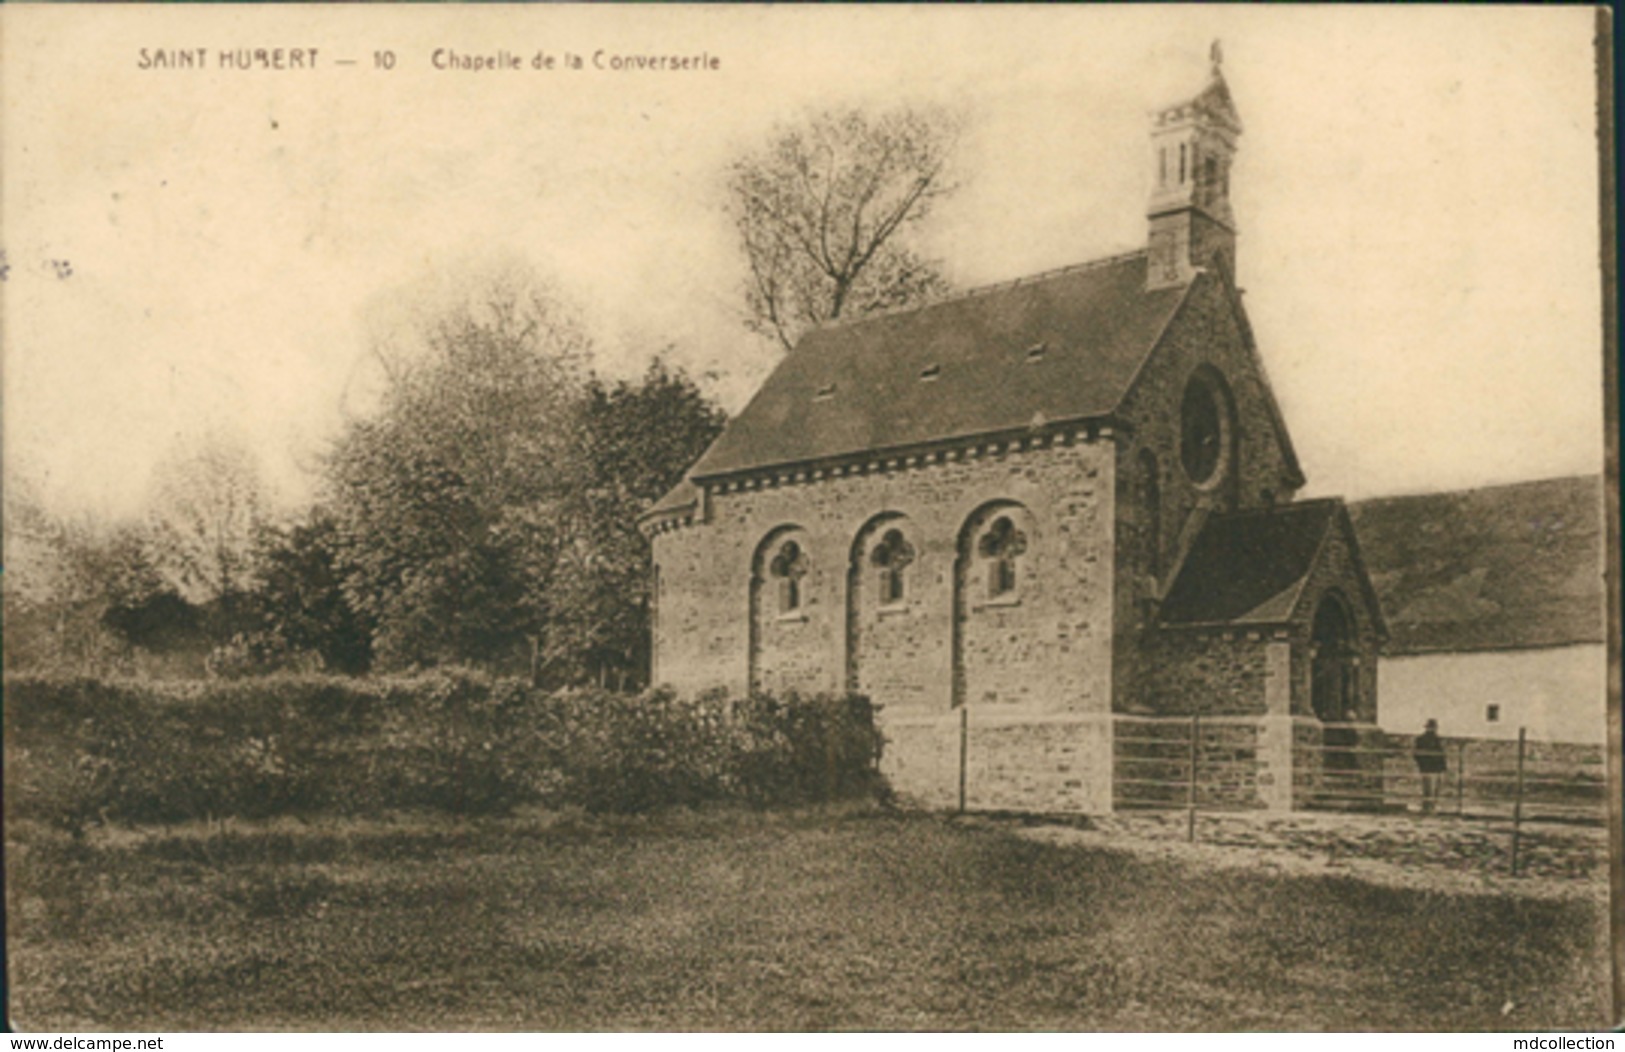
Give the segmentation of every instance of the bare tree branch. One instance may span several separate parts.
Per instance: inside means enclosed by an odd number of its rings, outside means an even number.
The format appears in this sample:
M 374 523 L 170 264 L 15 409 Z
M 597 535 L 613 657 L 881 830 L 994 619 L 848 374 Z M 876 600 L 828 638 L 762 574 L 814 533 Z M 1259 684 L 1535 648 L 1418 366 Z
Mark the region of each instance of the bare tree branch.
M 802 331 L 852 311 L 906 305 L 943 292 L 947 286 L 935 264 L 919 256 L 909 245 L 910 230 L 928 215 L 935 200 L 955 189 L 948 178 L 948 159 L 957 137 L 958 121 L 939 111 L 902 110 L 874 115 L 848 109 L 815 115 L 798 128 L 779 131 L 766 147 L 735 162 L 729 170 L 730 210 L 748 263 L 746 328 L 791 347 Z

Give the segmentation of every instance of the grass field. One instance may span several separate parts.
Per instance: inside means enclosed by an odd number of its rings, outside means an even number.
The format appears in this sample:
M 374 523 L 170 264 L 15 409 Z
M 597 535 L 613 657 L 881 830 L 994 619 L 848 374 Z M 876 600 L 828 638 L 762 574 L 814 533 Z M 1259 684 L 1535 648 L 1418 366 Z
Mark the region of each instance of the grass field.
M 776 1029 L 1354 1030 L 1595 1028 L 1606 1025 L 1605 908 L 1599 900 L 1397 889 L 1341 878 L 1211 869 L 1119 851 L 1035 842 L 996 824 L 853 810 L 843 812 L 674 814 L 629 821 L 539 816 L 466 823 L 440 818 L 263 827 L 248 832 L 153 831 L 77 844 L 25 827 L 8 829 L 8 949 L 12 1025 L 25 1030 L 340 1029 Z

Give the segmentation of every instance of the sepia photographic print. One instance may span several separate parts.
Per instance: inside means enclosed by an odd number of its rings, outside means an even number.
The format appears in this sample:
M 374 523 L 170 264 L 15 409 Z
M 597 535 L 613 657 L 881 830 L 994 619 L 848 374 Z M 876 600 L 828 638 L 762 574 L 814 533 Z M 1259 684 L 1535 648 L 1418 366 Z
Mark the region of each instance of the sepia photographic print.
M 21 1032 L 1044 1031 L 1601 1031 L 1617 1023 L 1610 885 L 1619 825 L 1614 424 L 1612 23 L 1589 7 L 6 5 L 0 12 L 0 293 L 4 354 L 4 786 L 7 1019 Z

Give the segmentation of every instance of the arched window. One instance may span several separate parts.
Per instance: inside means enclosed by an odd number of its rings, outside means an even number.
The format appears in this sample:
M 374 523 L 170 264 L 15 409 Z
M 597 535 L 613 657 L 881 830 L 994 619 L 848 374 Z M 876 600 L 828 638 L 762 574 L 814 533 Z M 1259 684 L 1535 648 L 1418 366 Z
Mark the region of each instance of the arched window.
M 990 526 L 978 544 L 978 554 L 989 563 L 987 570 L 988 594 L 991 599 L 1014 594 L 1018 583 L 1017 564 L 1026 547 L 1026 537 L 1008 516 L 999 516 Z
M 1234 442 L 1231 404 L 1223 379 L 1217 371 L 1207 365 L 1195 371 L 1186 386 L 1181 405 L 1180 459 L 1187 477 L 1199 487 L 1210 488 L 1219 484 L 1228 474 L 1231 447 Z
M 779 548 L 770 565 L 770 574 L 778 583 L 779 609 L 781 613 L 792 613 L 800 610 L 804 598 L 802 580 L 808 572 L 808 560 L 800 546 L 794 540 L 787 540 Z
M 871 557 L 873 563 L 879 570 L 878 593 L 880 605 L 892 605 L 904 601 L 906 589 L 904 572 L 915 558 L 915 551 L 897 528 L 886 531 L 881 541 L 875 548 Z

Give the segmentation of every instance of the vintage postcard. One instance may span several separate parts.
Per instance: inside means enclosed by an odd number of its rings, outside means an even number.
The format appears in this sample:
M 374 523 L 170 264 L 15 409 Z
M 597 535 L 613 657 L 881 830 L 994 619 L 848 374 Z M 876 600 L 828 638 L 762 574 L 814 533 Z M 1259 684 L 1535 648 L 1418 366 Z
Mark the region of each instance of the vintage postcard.
M 1606 13 L 1578 7 L 6 5 L 0 12 L 0 305 L 4 346 L 6 947 L 10 1025 L 24 1031 L 1587 1031 L 1617 1023 L 1610 863 L 1618 860 L 1617 559 L 1614 378 L 1612 32 Z

